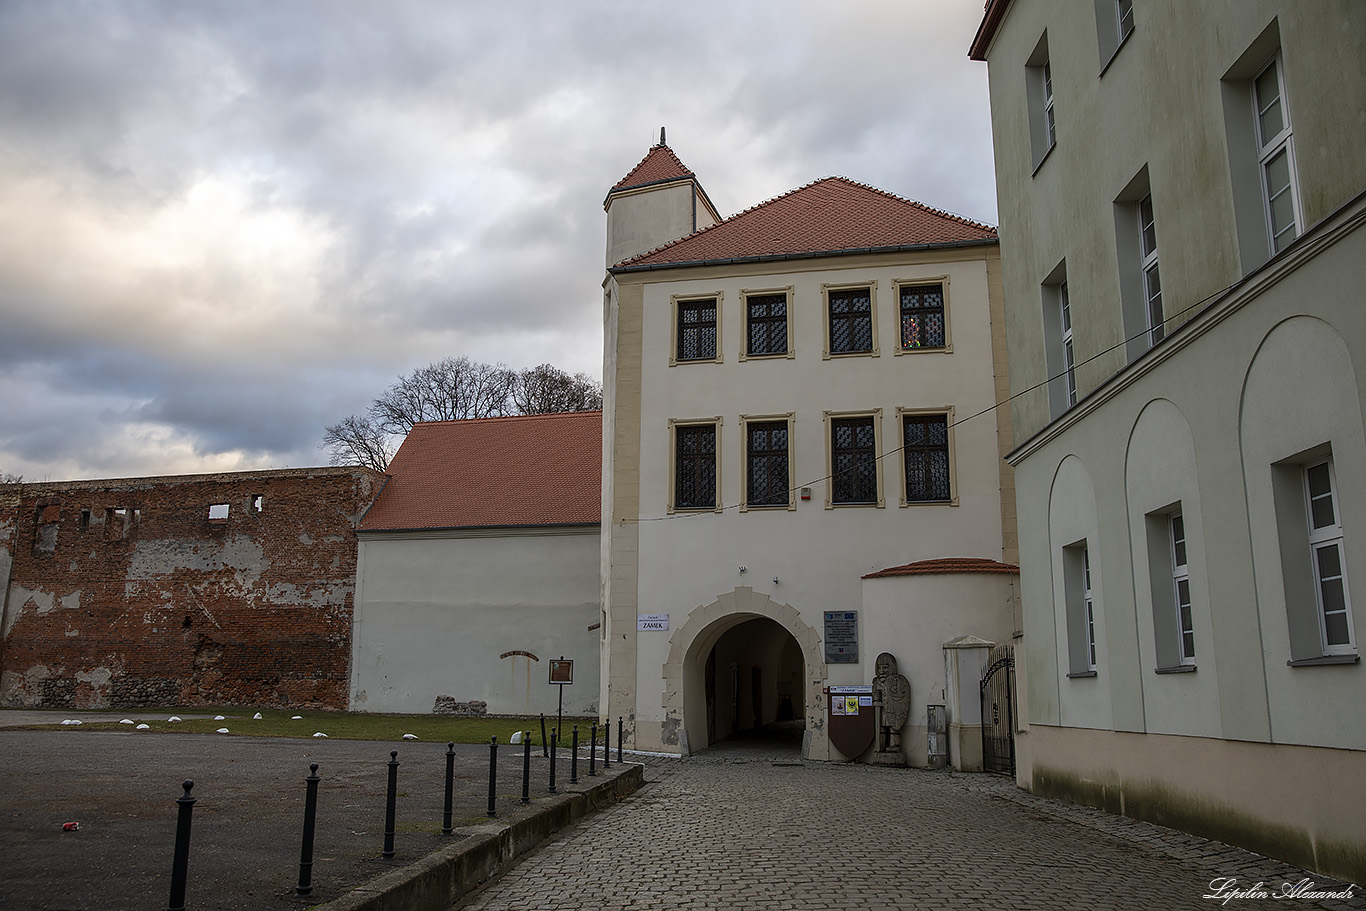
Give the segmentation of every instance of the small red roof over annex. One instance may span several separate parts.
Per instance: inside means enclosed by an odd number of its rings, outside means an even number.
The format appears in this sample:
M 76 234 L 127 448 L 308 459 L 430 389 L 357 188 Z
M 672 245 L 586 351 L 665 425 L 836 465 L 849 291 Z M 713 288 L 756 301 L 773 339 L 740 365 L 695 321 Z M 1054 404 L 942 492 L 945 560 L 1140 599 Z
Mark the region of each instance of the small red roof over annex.
M 613 272 L 732 262 L 893 251 L 916 248 L 997 243 L 997 229 L 842 177 L 827 177 L 771 199 L 709 227 L 612 266 Z
M 414 426 L 387 468 L 391 478 L 357 529 L 363 531 L 601 524 L 601 411 L 419 423 Z
M 864 575 L 863 579 L 901 576 L 973 573 L 1019 575 L 1019 566 L 983 558 L 939 558 L 920 561 L 888 568 Z

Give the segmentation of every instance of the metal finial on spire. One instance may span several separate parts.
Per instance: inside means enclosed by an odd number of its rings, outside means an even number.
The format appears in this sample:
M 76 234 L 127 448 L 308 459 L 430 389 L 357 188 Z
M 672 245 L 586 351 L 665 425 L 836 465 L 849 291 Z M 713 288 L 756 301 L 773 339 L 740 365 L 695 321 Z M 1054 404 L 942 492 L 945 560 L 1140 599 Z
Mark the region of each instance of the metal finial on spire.
M 664 147 L 666 144 L 665 131 L 665 127 L 661 125 L 659 145 Z

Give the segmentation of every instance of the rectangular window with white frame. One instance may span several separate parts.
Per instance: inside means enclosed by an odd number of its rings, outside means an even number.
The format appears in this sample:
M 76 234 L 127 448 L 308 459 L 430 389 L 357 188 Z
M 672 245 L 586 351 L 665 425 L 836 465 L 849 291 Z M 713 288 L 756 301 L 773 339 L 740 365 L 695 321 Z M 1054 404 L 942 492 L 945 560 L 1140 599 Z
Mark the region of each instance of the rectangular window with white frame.
M 701 421 L 669 421 L 672 453 L 669 512 L 680 510 L 720 510 L 720 472 L 718 456 L 720 418 Z
M 1172 554 L 1172 583 L 1178 635 L 1178 653 L 1181 665 L 1191 665 L 1195 664 L 1195 643 L 1186 537 L 1183 515 L 1179 513 L 1171 515 L 1168 521 Z
M 1088 542 L 1084 539 L 1062 549 L 1062 563 L 1065 622 L 1067 636 L 1069 677 L 1095 677 L 1097 670 L 1097 645 L 1094 596 Z
M 1319 628 L 1324 655 L 1351 655 L 1356 653 L 1343 545 L 1344 539 L 1337 494 L 1336 476 L 1333 462 L 1331 458 L 1306 465 L 1303 470 L 1304 493 L 1308 520 L 1308 537 Z
M 1073 331 L 1068 284 L 1065 280 L 1058 287 L 1058 304 L 1060 317 L 1063 370 L 1066 395 L 1066 402 L 1069 407 L 1077 403 L 1077 385 L 1075 373 L 1075 357 L 1073 341 Z
M 740 422 L 745 448 L 742 511 L 759 508 L 777 507 L 795 509 L 793 464 L 790 453 L 793 413 L 781 415 L 741 415 Z
M 1133 0 L 1094 0 L 1099 56 L 1102 75 L 1134 29 L 1134 17 Z
M 1051 60 L 1049 56 L 1048 37 L 1045 32 L 1026 61 L 1025 68 L 1025 92 L 1027 101 L 1032 159 L 1032 166 L 1036 170 L 1054 146 L 1056 141 L 1056 124 Z
M 1158 260 L 1155 224 L 1151 193 L 1139 201 L 1138 210 L 1140 250 L 1144 300 L 1148 329 L 1148 347 L 1154 346 L 1165 337 L 1165 323 Z
M 1255 129 L 1262 194 L 1272 255 L 1279 253 L 1299 235 L 1299 207 L 1290 115 L 1286 94 L 1281 53 L 1277 52 L 1252 81 Z

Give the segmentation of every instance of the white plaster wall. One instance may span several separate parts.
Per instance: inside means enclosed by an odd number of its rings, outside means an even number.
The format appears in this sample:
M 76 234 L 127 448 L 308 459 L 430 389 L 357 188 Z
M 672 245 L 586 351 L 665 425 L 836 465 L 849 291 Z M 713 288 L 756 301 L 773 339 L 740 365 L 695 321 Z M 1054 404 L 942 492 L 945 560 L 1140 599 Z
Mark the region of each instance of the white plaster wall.
M 1210 595 L 1204 545 L 1206 530 L 1203 520 L 1193 444 L 1189 428 L 1181 411 L 1170 400 L 1158 399 L 1145 406 L 1134 427 L 1126 458 L 1126 483 L 1141 675 L 1147 731 L 1217 737 L 1220 731 L 1216 659 L 1210 611 Z M 1163 675 L 1151 673 L 1159 664 L 1156 646 L 1146 516 L 1179 501 L 1185 530 L 1195 645 L 1195 672 Z
M 1095 491 L 1090 473 L 1080 458 L 1070 455 L 1061 462 L 1052 484 L 1048 520 L 1054 613 L 1053 635 L 1058 658 L 1061 724 L 1069 726 L 1106 728 L 1112 726 L 1110 640 L 1107 634 L 1108 626 L 1105 569 L 1107 550 L 1099 535 Z M 1063 549 L 1084 540 L 1087 544 L 1091 583 L 1097 665 L 1094 677 L 1067 677 L 1070 665 L 1063 563 Z
M 1271 492 L 1271 464 L 1327 442 L 1331 445 L 1336 476 L 1354 629 L 1358 650 L 1366 633 L 1366 551 L 1366 451 L 1359 383 L 1347 346 L 1336 328 L 1322 320 L 1298 315 L 1282 321 L 1271 330 L 1246 371 L 1241 432 L 1242 457 L 1246 479 L 1260 621 L 1262 625 L 1272 734 L 1274 741 L 1366 749 L 1366 668 L 1360 664 L 1317 667 L 1289 667 L 1286 663 L 1289 639 L 1284 582 L 1277 527 L 1283 519 L 1277 515 Z
M 695 191 L 690 181 L 675 185 L 658 187 L 619 196 L 612 199 L 607 212 L 607 232 L 606 265 L 610 266 L 691 233 L 694 229 L 694 206 L 698 218 L 711 222 L 705 207 L 694 196 Z
M 796 608 L 805 624 L 822 633 L 824 610 L 860 610 L 860 664 L 830 666 L 828 684 L 867 683 L 879 648 L 862 605 L 861 575 L 918 559 L 949 556 L 1002 557 L 1000 489 L 995 421 L 989 412 L 954 428 L 958 505 L 898 507 L 901 472 L 897 407 L 954 407 L 957 420 L 990 408 L 994 402 L 986 272 L 983 261 L 887 264 L 885 259 L 850 263 L 848 268 L 762 274 L 714 273 L 709 277 L 647 284 L 644 295 L 639 547 L 639 613 L 670 615 L 671 629 L 678 629 L 692 611 L 743 585 Z M 884 508 L 825 508 L 826 445 L 823 412 L 882 408 L 882 449 L 895 453 L 883 461 Z M 797 502 L 796 510 L 739 510 L 743 442 L 739 433 L 739 414 L 780 414 L 795 412 L 791 449 L 797 484 L 812 487 L 811 500 Z M 668 420 L 718 416 L 722 419 L 719 444 L 722 512 L 667 514 L 670 458 Z M 953 354 L 929 352 L 894 357 L 897 310 L 891 280 L 947 276 Z M 821 284 L 876 280 L 879 357 L 821 358 L 824 319 Z M 738 361 L 743 332 L 740 290 L 793 285 L 794 358 Z M 716 292 L 723 293 L 720 318 L 723 363 L 669 365 L 671 295 Z M 645 726 L 662 721 L 663 668 L 669 652 L 669 633 L 644 631 L 637 636 L 636 713 Z
M 863 629 L 868 635 L 865 662 L 867 679 L 858 682 L 871 683 L 873 663 L 880 652 L 891 652 L 898 661 L 898 671 L 910 681 L 912 705 L 908 725 L 902 736 L 911 765 L 924 766 L 928 760 L 927 706 L 946 705 L 950 724 L 980 725 L 978 702 L 980 673 L 958 682 L 970 709 L 963 717 L 955 717 L 949 696 L 944 644 L 960 636 L 973 635 L 1000 645 L 1010 643 L 1016 577 L 996 574 L 949 574 L 888 577 L 862 580 Z
M 353 645 L 351 700 L 353 710 L 429 714 L 438 695 L 450 695 L 459 701 L 484 700 L 491 714 L 555 713 L 559 687 L 548 684 L 548 659 L 563 657 L 575 659 L 575 683 L 564 688 L 565 712 L 595 712 L 599 698 L 599 632 L 589 629 L 599 618 L 599 536 L 595 527 L 586 533 L 530 534 L 495 537 L 443 537 L 397 533 L 366 535 L 360 540 Z M 499 655 L 512 651 L 530 651 L 539 661 Z

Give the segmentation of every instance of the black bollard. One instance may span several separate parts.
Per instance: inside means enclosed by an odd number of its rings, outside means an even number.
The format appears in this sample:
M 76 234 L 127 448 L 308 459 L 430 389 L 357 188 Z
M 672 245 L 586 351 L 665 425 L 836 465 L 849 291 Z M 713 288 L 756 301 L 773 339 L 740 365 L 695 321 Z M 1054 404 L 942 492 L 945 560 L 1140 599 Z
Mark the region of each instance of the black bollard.
M 394 845 L 397 785 L 397 778 L 399 763 L 396 758 L 398 752 L 395 750 L 391 752 L 391 759 L 388 763 L 388 785 L 386 807 L 386 816 L 382 859 L 392 859 L 395 855 Z
M 447 835 L 453 834 L 452 820 L 453 804 L 453 774 L 455 755 L 453 742 L 448 742 L 448 750 L 446 754 L 446 768 L 442 834 Z
M 610 737 L 611 731 L 610 718 L 606 718 L 603 726 L 604 736 L 604 753 L 603 764 L 604 770 L 610 769 L 611 764 L 610 753 Z
M 184 794 L 175 800 L 178 805 L 178 817 L 174 850 L 170 900 L 168 907 L 169 911 L 184 911 L 185 907 L 192 811 L 197 798 L 190 796 L 195 782 L 187 779 L 182 784 Z
M 497 737 L 492 736 L 490 746 L 489 773 L 489 784 L 487 816 L 496 817 L 496 775 Z
M 543 713 L 540 714 L 540 724 L 542 737 L 543 757 L 547 757 L 549 755 L 548 750 L 548 741 L 546 733 L 545 717 Z
M 578 757 L 578 732 L 577 725 L 574 725 L 572 729 L 571 770 L 571 777 L 570 782 L 576 784 L 579 782 L 577 769 Z
M 617 745 L 617 761 L 622 763 L 623 735 L 623 720 L 622 716 L 619 716 L 617 731 L 618 736 Z
M 592 777 L 596 777 L 596 739 L 597 725 L 595 721 L 591 724 L 590 735 L 589 764 L 588 776 Z
M 311 870 L 313 863 L 313 857 L 318 785 L 321 777 L 317 775 L 318 763 L 310 763 L 310 776 L 304 779 L 306 783 L 306 796 L 298 884 L 295 892 L 300 895 L 308 895 L 312 892 L 311 877 Z
M 557 745 L 557 730 L 552 728 L 550 735 L 549 749 L 550 760 L 549 783 L 549 793 L 557 793 L 556 788 L 556 767 Z
M 521 803 L 527 805 L 530 801 L 529 791 L 530 781 L 531 732 L 526 730 L 524 737 L 523 778 Z

